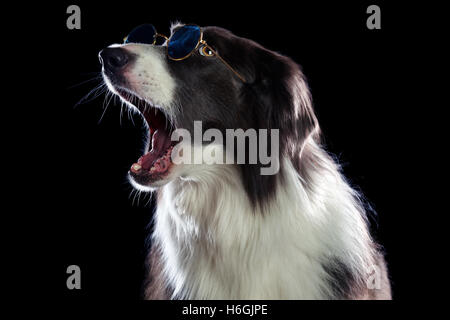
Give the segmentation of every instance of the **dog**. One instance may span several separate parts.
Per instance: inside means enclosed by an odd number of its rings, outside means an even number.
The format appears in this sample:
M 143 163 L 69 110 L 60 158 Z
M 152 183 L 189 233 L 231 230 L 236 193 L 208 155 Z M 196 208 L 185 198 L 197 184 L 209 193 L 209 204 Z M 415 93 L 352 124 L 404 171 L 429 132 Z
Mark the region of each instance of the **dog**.
M 299 65 L 286 56 L 267 49 L 251 40 L 237 36 L 221 27 L 201 27 L 204 44 L 198 47 L 184 60 L 169 59 L 167 45 L 175 32 L 185 25 L 177 23 L 171 26 L 171 34 L 163 44 L 131 43 L 110 45 L 99 53 L 104 79 L 110 90 L 146 119 L 149 133 L 144 154 L 129 170 L 129 180 L 138 190 L 155 193 L 157 201 L 148 265 L 148 278 L 145 283 L 144 298 L 149 299 L 391 299 L 390 281 L 382 249 L 369 234 L 366 209 L 360 195 L 346 181 L 337 162 L 323 148 L 319 124 L 313 109 L 309 88 Z M 279 168 L 275 174 L 261 175 L 262 163 L 206 164 L 176 164 L 172 157 L 176 145 L 170 136 L 179 128 L 193 134 L 195 121 L 202 121 L 203 132 L 214 127 L 222 132 L 229 129 L 278 129 Z M 225 143 L 214 144 L 216 151 L 226 153 Z M 265 140 L 259 136 L 256 144 L 260 148 Z M 244 150 L 249 151 L 251 143 L 246 143 Z M 187 146 L 185 139 L 178 144 Z M 202 146 L 192 145 L 194 149 Z

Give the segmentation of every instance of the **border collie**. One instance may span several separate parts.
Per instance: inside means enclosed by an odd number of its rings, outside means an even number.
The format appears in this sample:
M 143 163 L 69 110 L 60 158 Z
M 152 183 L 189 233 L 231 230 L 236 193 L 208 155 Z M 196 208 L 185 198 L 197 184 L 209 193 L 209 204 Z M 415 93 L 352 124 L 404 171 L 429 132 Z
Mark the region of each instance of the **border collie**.
M 323 148 L 318 122 L 313 110 L 309 88 L 300 67 L 289 58 L 219 27 L 201 27 L 203 42 L 185 59 L 170 59 L 168 44 L 177 30 L 185 25 L 177 23 L 171 27 L 171 34 L 162 44 L 130 42 L 110 46 L 99 53 L 103 76 L 110 90 L 134 110 L 139 111 L 146 120 L 149 131 L 146 153 L 130 168 L 129 179 L 137 189 L 157 193 L 157 204 L 145 293 L 145 299 L 391 299 L 390 283 L 382 251 L 369 234 L 365 208 L 358 193 L 349 186 L 334 159 Z M 174 130 L 183 129 L 193 133 L 195 121 L 201 121 L 204 129 L 279 129 L 279 171 L 272 175 L 261 175 L 262 163 L 211 164 L 175 164 L 172 157 L 174 145 L 171 136 Z M 259 137 L 256 145 L 261 146 L 263 138 Z M 225 142 L 216 149 L 225 150 Z M 246 143 L 245 151 L 252 146 Z

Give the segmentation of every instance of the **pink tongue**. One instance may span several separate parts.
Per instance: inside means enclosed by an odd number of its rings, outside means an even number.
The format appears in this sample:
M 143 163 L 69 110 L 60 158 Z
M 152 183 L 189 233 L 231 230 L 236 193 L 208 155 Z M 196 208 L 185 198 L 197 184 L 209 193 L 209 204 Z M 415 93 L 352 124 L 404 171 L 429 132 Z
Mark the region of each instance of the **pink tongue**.
M 170 147 L 171 141 L 167 134 L 165 130 L 157 130 L 153 133 L 152 140 L 152 150 L 147 153 L 140 158 L 138 162 L 145 170 L 149 170 L 157 159 L 164 155 L 165 151 Z

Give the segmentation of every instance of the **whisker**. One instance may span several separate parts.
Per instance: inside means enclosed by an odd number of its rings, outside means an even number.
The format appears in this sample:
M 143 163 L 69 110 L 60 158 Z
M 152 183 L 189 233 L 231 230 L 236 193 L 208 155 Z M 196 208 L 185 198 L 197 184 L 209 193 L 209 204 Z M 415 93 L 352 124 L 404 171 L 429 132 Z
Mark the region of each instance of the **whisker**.
M 67 89 L 69 90 L 80 86 L 89 82 L 102 79 L 102 78 L 101 74 L 97 74 L 99 73 L 97 72 L 95 77 L 85 80 L 79 83 L 73 85 L 66 88 Z
M 78 101 L 74 106 L 74 108 L 75 108 L 81 104 L 84 103 L 88 103 L 92 101 L 101 95 L 106 91 L 108 90 L 106 85 L 105 83 L 101 83 L 98 85 L 89 92 Z
M 105 114 L 110 102 L 113 95 L 113 93 L 109 91 L 108 91 L 105 96 L 105 98 L 103 104 L 103 111 L 101 116 L 98 122 L 98 124 L 100 124 Z

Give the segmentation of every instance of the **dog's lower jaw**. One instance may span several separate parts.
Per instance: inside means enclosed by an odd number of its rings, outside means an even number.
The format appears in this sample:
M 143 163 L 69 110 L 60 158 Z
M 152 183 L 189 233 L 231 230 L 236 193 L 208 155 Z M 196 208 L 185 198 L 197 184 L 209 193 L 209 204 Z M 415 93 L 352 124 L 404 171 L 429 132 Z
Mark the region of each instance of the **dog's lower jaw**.
M 330 172 L 323 171 L 320 175 L 310 171 L 311 183 L 319 185 L 323 194 L 312 194 L 302 183 L 289 160 L 285 159 L 282 167 L 288 180 L 277 186 L 277 191 L 266 212 L 255 212 L 244 190 L 236 167 L 228 165 L 206 166 L 196 172 L 201 175 L 194 180 L 177 178 L 159 190 L 154 239 L 161 247 L 162 262 L 161 275 L 164 283 L 172 292 L 168 298 L 183 299 L 325 299 L 372 298 L 377 296 L 368 292 L 365 282 L 376 254 L 360 208 L 355 203 L 350 189 L 330 162 Z M 385 297 L 390 297 L 390 288 L 382 288 Z M 335 288 L 338 281 L 345 289 Z

